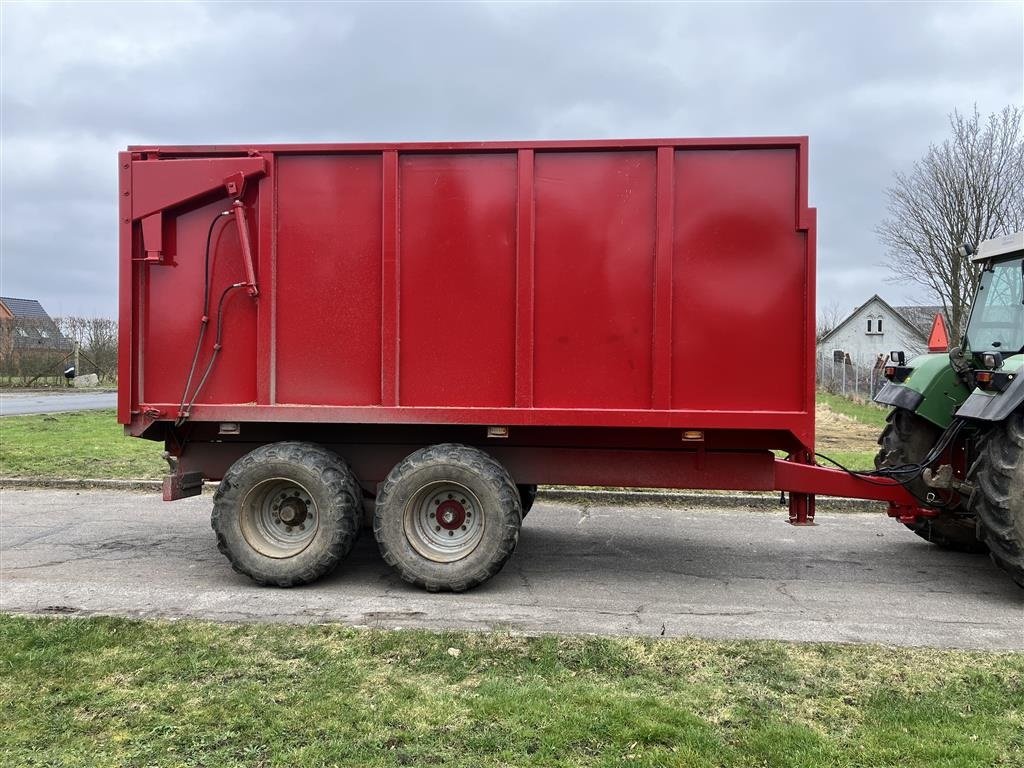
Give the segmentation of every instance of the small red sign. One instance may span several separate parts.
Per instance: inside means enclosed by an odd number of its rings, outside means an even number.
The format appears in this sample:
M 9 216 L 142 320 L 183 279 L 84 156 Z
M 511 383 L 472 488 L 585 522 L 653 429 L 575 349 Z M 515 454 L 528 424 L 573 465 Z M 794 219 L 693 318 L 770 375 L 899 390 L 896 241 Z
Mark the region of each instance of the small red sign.
M 948 351 L 949 345 L 949 339 L 943 315 L 940 313 L 936 313 L 928 342 L 928 348 L 930 352 L 943 352 Z

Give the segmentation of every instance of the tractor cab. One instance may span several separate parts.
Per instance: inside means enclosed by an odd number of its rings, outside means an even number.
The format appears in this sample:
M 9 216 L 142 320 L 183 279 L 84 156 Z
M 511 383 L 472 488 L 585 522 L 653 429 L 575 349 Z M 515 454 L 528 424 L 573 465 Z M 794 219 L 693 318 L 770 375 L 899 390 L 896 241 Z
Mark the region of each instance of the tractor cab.
M 971 260 L 982 265 L 983 272 L 966 333 L 965 347 L 977 357 L 997 353 L 1005 357 L 1024 351 L 1024 232 L 984 242 Z
M 984 241 L 972 258 L 983 270 L 962 346 L 952 352 L 951 361 L 955 367 L 960 357 L 960 366 L 974 390 L 957 412 L 958 417 L 990 421 L 1001 420 L 1019 404 L 1024 388 L 1024 381 L 1018 381 L 1024 361 L 1024 232 Z

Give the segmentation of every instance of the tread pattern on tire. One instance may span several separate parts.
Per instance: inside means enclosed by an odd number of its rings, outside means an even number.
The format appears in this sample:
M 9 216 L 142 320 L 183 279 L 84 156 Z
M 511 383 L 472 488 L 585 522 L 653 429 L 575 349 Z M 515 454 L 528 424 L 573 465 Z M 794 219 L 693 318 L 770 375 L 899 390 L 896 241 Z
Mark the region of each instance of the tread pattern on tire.
M 225 474 L 214 496 L 211 524 L 217 536 L 218 549 L 228 560 L 235 571 L 249 577 L 258 584 L 288 587 L 310 583 L 332 572 L 351 550 L 360 530 L 359 520 L 362 491 L 348 463 L 338 455 L 315 443 L 288 441 L 261 446 L 237 460 Z M 320 483 L 326 497 L 317 499 L 320 516 L 317 546 L 313 546 L 293 557 L 282 559 L 267 558 L 254 550 L 244 539 L 237 524 L 239 507 L 250 485 L 245 479 L 248 474 L 266 467 L 283 465 L 301 467 Z M 324 505 L 332 500 L 336 507 L 331 511 Z
M 469 446 L 448 443 L 432 445 L 410 454 L 391 471 L 381 487 L 374 516 L 374 533 L 383 559 L 407 582 L 432 592 L 446 591 L 461 592 L 482 584 L 499 572 L 514 552 L 522 522 L 521 504 L 519 490 L 503 466 L 485 452 Z M 497 547 L 491 556 L 481 559 L 475 551 L 462 560 L 444 564 L 440 568 L 421 556 L 403 555 L 405 542 L 391 541 L 385 526 L 386 515 L 404 516 L 403 494 L 413 490 L 405 487 L 411 474 L 430 467 L 455 465 L 472 471 L 484 485 L 490 488 L 495 498 L 495 519 L 488 520 L 488 525 L 497 525 Z
M 970 470 L 969 477 L 977 486 L 973 507 L 978 519 L 978 525 L 981 537 L 989 547 L 990 555 L 995 564 L 1008 573 L 1019 586 L 1024 587 L 1024 413 L 1012 414 L 1003 424 L 994 426 L 982 440 L 978 458 Z
M 895 407 L 887 416 L 887 424 L 877 441 L 880 447 L 874 462 L 877 469 L 915 463 L 923 458 L 935 443 L 941 433 L 938 428 L 910 411 Z M 944 549 L 977 554 L 984 553 L 987 549 L 984 543 L 978 540 L 975 522 L 972 518 L 948 513 L 944 513 L 937 518 L 925 518 L 906 526 L 918 536 Z M 923 497 L 930 490 L 919 477 L 907 485 L 916 496 Z

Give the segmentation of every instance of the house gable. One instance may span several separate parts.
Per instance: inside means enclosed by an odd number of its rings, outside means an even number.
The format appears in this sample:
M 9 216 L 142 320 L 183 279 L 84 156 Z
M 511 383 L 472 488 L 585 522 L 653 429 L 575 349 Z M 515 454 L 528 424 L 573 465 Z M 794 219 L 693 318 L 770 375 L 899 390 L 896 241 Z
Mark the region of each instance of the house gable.
M 817 343 L 817 349 L 820 356 L 834 357 L 839 352 L 844 358 L 861 365 L 876 364 L 879 356 L 884 356 L 894 350 L 902 350 L 912 355 L 925 351 L 927 334 L 907 318 L 906 314 L 893 307 L 876 294 L 855 309 L 840 323 Z

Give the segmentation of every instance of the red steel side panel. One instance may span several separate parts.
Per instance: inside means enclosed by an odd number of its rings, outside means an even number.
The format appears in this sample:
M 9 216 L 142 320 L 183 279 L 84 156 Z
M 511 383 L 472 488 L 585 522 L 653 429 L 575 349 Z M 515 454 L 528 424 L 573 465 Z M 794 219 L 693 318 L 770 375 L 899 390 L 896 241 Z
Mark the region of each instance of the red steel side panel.
M 277 239 L 277 402 L 290 404 L 375 405 L 380 403 L 381 312 L 382 172 L 381 154 L 372 155 L 290 156 L 279 157 L 277 169 L 278 222 Z
M 652 343 L 656 205 L 656 152 L 615 152 L 537 152 L 535 172 L 536 217 L 535 251 L 536 279 L 536 321 L 534 403 L 539 407 L 649 409 L 652 401 Z
M 230 206 L 225 200 L 216 200 L 165 220 L 164 244 L 169 264 L 148 267 L 143 308 L 144 340 L 141 395 L 143 402 L 180 403 L 195 347 L 203 305 L 205 243 L 210 223 L 217 214 Z M 223 347 L 197 403 L 246 403 L 256 401 L 256 302 L 241 288 L 227 293 L 223 307 Z M 222 215 L 215 226 L 211 243 L 209 327 L 205 335 L 198 368 L 191 385 L 196 386 L 214 346 L 219 299 L 228 285 L 245 280 L 246 272 L 233 217 Z M 247 209 L 251 236 L 255 241 L 257 213 L 250 200 Z
M 516 194 L 517 158 L 514 153 L 492 154 L 433 154 L 400 156 L 399 179 L 399 403 L 404 406 L 513 406 L 515 391 Z
M 805 235 L 797 230 L 797 151 L 780 149 L 743 152 L 677 150 L 675 158 L 675 205 L 672 408 L 679 409 L 760 411 L 800 411 L 805 409 L 805 337 L 808 279 Z
M 121 351 L 119 419 L 141 433 L 148 419 L 174 420 L 189 367 L 202 310 L 203 256 L 207 227 L 214 214 L 230 206 L 236 178 L 247 178 L 244 195 L 260 293 L 255 301 L 241 289 L 230 294 L 224 308 L 224 348 L 192 413 L 192 420 L 633 427 L 765 431 L 810 448 L 813 444 L 814 211 L 807 207 L 807 141 L 781 138 L 431 144 L 350 144 L 137 148 L 121 155 Z M 212 352 L 218 299 L 224 286 L 244 278 L 245 270 L 230 217 L 215 229 L 209 332 L 200 356 L 200 374 Z M 163 210 L 144 217 L 128 203 L 138 186 L 156 177 L 180 180 Z M 159 260 L 142 261 L 141 220 L 161 221 Z M 154 164 L 188 163 L 155 175 Z

